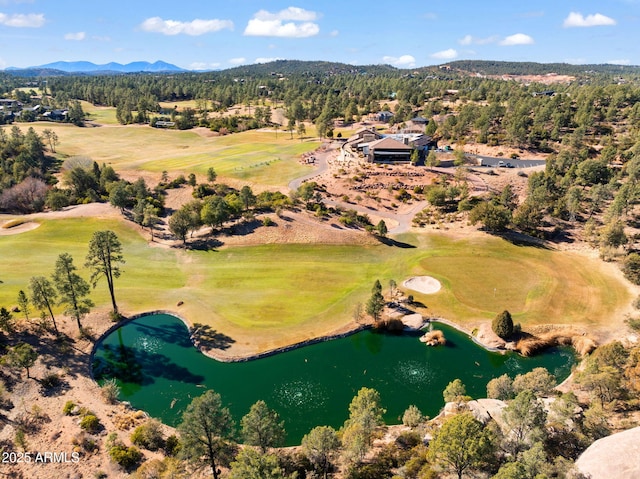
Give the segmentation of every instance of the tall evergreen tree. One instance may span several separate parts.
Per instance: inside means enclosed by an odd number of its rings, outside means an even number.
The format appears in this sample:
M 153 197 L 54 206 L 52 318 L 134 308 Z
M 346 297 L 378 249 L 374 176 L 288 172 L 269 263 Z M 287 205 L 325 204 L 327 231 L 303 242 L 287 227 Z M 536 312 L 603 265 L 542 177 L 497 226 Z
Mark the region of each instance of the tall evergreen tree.
M 110 230 L 96 231 L 91 238 L 89 245 L 89 251 L 86 258 L 85 267 L 90 268 L 92 272 L 90 280 L 94 288 L 95 288 L 99 279 L 104 276 L 106 279 L 112 303 L 114 316 L 119 314 L 114 291 L 114 279 L 119 277 L 121 273 L 119 265 L 124 263 L 122 252 L 122 246 L 116 234 Z
M 366 305 L 366 312 L 373 317 L 374 321 L 378 321 L 385 304 L 384 298 L 382 294 L 382 287 L 380 281 L 376 280 L 372 289 L 372 294 Z
M 221 472 L 219 467 L 227 462 L 226 453 L 230 447 L 233 430 L 233 421 L 228 408 L 223 407 L 220 395 L 212 390 L 208 390 L 202 395 L 193 399 L 182 415 L 182 421 L 178 427 L 180 433 L 181 443 L 180 455 L 193 463 L 197 464 L 204 459 L 211 468 L 214 479 L 219 479 Z
M 73 263 L 73 258 L 69 253 L 64 253 L 59 255 L 55 265 L 55 269 L 52 276 L 53 282 L 56 286 L 60 300 L 58 304 L 65 305 L 64 313 L 75 318 L 79 329 L 82 331 L 81 318 L 89 312 L 93 303 L 88 297 L 90 290 L 90 285 L 81 277 L 76 272 L 77 268 Z

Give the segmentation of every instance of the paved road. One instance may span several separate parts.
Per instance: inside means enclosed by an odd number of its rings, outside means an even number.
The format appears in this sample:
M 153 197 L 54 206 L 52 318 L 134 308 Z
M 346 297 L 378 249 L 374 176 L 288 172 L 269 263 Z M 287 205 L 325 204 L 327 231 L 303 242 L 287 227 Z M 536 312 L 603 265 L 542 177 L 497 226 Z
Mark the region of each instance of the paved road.
M 516 168 L 527 168 L 539 166 L 547 164 L 545 160 L 522 159 L 518 159 L 498 158 L 479 155 L 468 155 L 466 156 L 472 159 L 482 159 L 482 166 L 495 167 L 499 167 L 499 162 L 503 162 L 505 164 L 509 163 Z

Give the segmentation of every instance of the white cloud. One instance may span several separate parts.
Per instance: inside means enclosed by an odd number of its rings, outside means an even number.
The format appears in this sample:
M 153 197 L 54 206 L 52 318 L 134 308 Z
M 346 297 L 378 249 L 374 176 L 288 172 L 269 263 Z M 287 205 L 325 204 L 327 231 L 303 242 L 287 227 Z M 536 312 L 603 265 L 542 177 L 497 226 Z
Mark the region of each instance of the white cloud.
M 470 35 L 466 35 L 457 41 L 461 45 L 469 45 L 473 44 L 482 45 L 493 43 L 499 40 L 497 36 L 492 36 L 484 38 L 477 38 Z
M 313 22 L 320 17 L 316 12 L 306 10 L 296 7 L 289 7 L 276 13 L 272 13 L 265 10 L 258 11 L 248 23 L 243 34 L 249 36 L 266 36 L 296 38 L 304 38 L 314 36 L 318 34 L 320 30 L 318 24 Z
M 535 44 L 534 39 L 530 36 L 522 33 L 519 33 L 509 36 L 508 36 L 498 43 L 503 46 L 526 45 Z
M 234 65 L 238 65 L 246 63 L 246 58 L 242 57 L 235 57 L 237 58 L 232 58 L 228 60 L 229 63 Z
M 616 20 L 599 13 L 587 15 L 586 17 L 578 12 L 571 12 L 563 23 L 563 27 L 567 28 L 578 27 L 608 26 L 616 25 Z
M 107 36 L 92 36 L 92 39 L 96 41 L 105 42 L 109 42 L 112 40 L 111 37 Z
M 210 19 L 211 20 L 196 19 L 189 22 L 184 22 L 172 20 L 165 20 L 159 17 L 153 17 L 145 20 L 140 26 L 143 31 L 150 32 L 161 33 L 165 35 L 173 35 L 184 34 L 192 36 L 197 36 L 226 29 L 232 30 L 234 26 L 232 21 L 228 20 Z
M 220 63 L 193 62 L 189 65 L 188 69 L 198 71 L 204 71 L 216 69 L 220 67 Z
M 338 30 L 334 30 L 330 32 L 330 36 L 332 37 L 336 37 L 339 36 L 339 32 Z
M 272 13 L 265 10 L 261 10 L 254 15 L 254 18 L 262 20 L 281 20 L 304 21 L 312 21 L 316 20 L 320 17 L 316 12 L 310 11 L 297 7 L 289 7 L 276 13 Z
M 42 27 L 45 23 L 44 14 L 16 14 L 8 15 L 0 12 L 0 24 L 3 25 L 13 27 L 24 28 L 22 27 L 37 28 Z
M 254 60 L 254 63 L 258 64 L 274 62 L 274 61 L 283 60 L 283 58 L 275 57 L 259 57 Z
M 457 42 L 461 45 L 468 45 L 472 44 L 474 39 L 473 38 L 471 35 L 466 35 Z
M 388 56 L 384 56 L 382 60 L 386 64 L 393 65 L 399 67 L 410 67 L 410 68 L 415 66 L 416 62 L 415 58 L 411 55 L 403 55 L 399 57 Z
M 453 49 L 449 49 L 437 52 L 436 52 L 430 55 L 431 58 L 445 60 L 450 60 L 455 58 L 459 55 L 458 54 L 457 50 Z
M 85 40 L 86 36 L 86 32 L 77 32 L 73 33 L 68 33 L 64 35 L 64 39 L 67 40 L 76 41 L 80 41 Z

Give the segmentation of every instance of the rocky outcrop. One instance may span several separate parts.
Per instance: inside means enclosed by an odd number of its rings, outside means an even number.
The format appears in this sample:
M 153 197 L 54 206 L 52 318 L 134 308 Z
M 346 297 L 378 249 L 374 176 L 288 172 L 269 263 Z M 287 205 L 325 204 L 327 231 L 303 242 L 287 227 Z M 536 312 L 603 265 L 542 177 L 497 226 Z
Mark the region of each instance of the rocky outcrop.
M 577 470 L 591 479 L 635 479 L 640 478 L 640 426 L 597 440 L 585 450 L 575 463 Z
M 421 314 L 416 313 L 414 314 L 409 314 L 402 316 L 401 320 L 404 326 L 405 330 L 411 330 L 416 331 L 421 329 L 425 325 L 426 321 Z

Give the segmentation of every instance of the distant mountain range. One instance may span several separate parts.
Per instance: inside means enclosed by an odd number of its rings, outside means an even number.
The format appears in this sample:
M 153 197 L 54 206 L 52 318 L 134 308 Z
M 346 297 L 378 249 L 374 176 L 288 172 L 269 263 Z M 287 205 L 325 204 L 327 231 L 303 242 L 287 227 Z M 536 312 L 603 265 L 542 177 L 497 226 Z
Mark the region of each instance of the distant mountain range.
M 5 71 L 19 73 L 23 71 L 49 71 L 54 70 L 59 72 L 72 73 L 97 74 L 110 73 L 127 73 L 150 72 L 160 73 L 173 72 L 182 72 L 187 71 L 172 64 L 161 61 L 157 61 L 152 63 L 142 61 L 123 64 L 113 62 L 106 64 L 97 64 L 86 61 L 68 62 L 62 61 L 42 65 L 25 68 L 19 68 L 9 67 Z
M 577 65 L 561 63 L 548 63 L 466 60 L 456 61 L 445 64 L 405 69 L 399 69 L 390 65 L 351 65 L 337 62 L 317 61 L 279 60 L 273 62 L 239 66 L 228 69 L 215 71 L 216 74 L 242 76 L 266 76 L 275 74 L 286 75 L 338 75 L 343 74 L 366 75 L 384 75 L 391 74 L 412 75 L 416 73 L 443 76 L 447 76 L 449 71 L 485 75 L 510 75 L 545 74 L 552 73 L 579 76 L 593 74 L 618 75 L 622 73 L 640 74 L 640 66 L 626 65 Z M 61 61 L 27 68 L 7 68 L 4 72 L 23 77 L 69 76 L 78 75 L 110 75 L 140 73 L 172 73 L 191 72 L 160 60 L 153 63 L 142 61 L 123 64 L 113 62 L 99 65 L 88 61 L 67 62 Z

